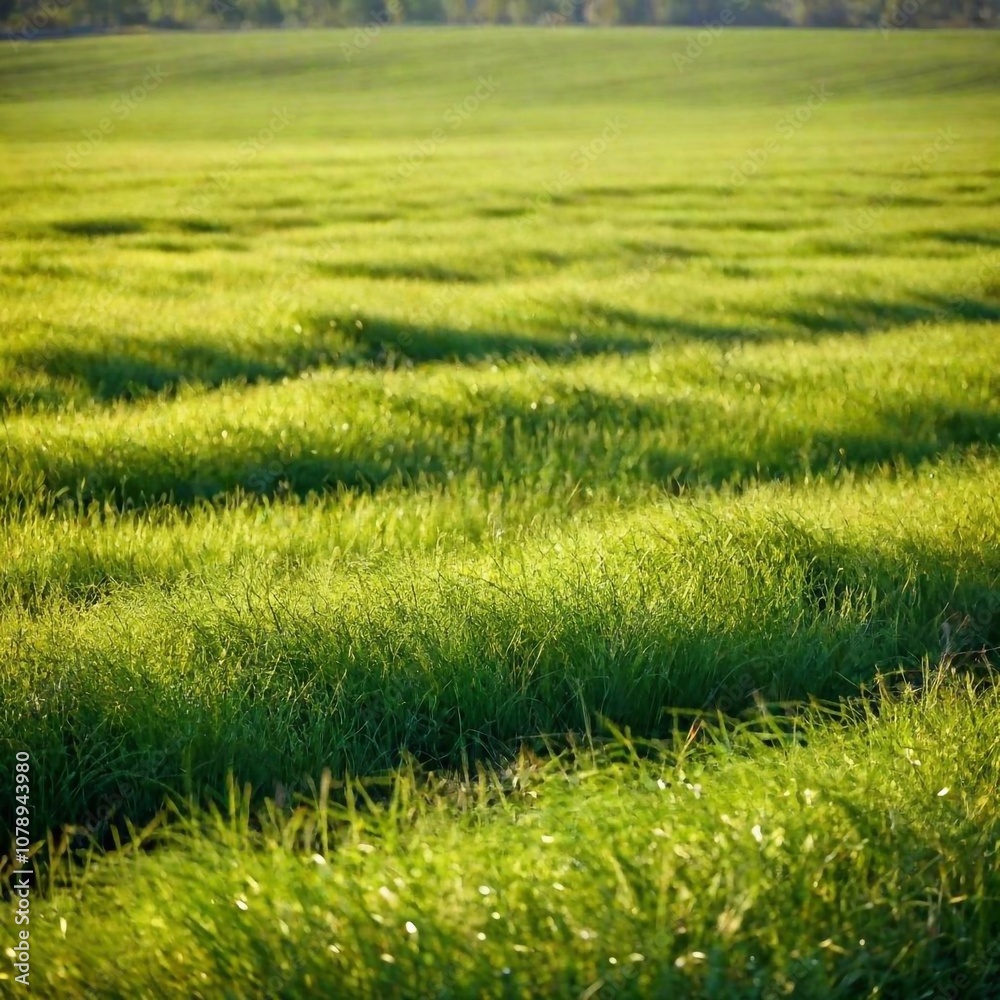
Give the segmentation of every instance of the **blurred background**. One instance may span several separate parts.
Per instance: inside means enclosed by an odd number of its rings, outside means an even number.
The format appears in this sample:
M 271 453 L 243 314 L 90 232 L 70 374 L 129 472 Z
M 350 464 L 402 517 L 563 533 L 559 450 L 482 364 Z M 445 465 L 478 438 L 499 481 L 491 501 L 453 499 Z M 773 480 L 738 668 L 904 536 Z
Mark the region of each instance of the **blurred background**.
M 0 0 L 0 25 L 12 36 L 29 37 L 37 33 L 80 32 L 151 27 L 169 29 L 281 26 L 351 26 L 369 22 L 432 23 L 686 25 L 739 24 L 760 26 L 865 27 L 889 31 L 901 28 L 995 26 L 998 20 L 999 0 L 387 0 L 147 0 Z

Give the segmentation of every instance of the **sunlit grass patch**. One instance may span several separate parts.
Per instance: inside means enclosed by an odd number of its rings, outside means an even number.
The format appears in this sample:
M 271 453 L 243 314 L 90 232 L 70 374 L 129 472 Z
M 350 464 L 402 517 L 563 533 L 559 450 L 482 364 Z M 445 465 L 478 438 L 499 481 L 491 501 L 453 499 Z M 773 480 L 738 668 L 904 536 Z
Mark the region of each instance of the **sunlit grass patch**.
M 995 851 L 997 770 L 992 746 L 998 711 L 995 687 L 980 690 L 929 672 L 920 695 L 882 696 L 877 711 L 853 707 L 831 720 L 806 712 L 776 748 L 767 716 L 742 725 L 705 722 L 696 737 L 682 728 L 658 748 L 621 742 L 542 763 L 528 755 L 451 779 L 409 773 L 386 783 L 327 782 L 292 813 L 280 786 L 259 815 L 237 788 L 216 816 L 193 816 L 134 836 L 158 845 L 147 857 L 124 849 L 87 866 L 39 903 L 34 959 L 49 987 L 74 997 L 75 983 L 104 982 L 116 997 L 127 981 L 133 995 L 215 995 L 237 981 L 244 995 L 308 996 L 333 989 L 340 997 L 509 996 L 682 994 L 852 996 L 874 989 L 893 995 L 950 986 L 960 968 L 965 996 L 990 997 L 1000 971 L 994 896 L 1000 881 Z

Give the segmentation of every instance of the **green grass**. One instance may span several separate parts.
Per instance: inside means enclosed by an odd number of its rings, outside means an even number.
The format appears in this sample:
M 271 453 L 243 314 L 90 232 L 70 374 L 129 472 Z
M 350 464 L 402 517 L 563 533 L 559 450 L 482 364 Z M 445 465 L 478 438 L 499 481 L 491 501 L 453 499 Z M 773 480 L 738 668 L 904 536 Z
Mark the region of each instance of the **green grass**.
M 338 31 L 120 37 L 28 45 L 0 67 L 0 416 L 0 787 L 14 789 L 7 761 L 27 749 L 41 891 L 32 902 L 33 989 L 50 996 L 938 996 L 993 996 L 1000 982 L 994 665 L 1000 641 L 1000 268 L 997 39 L 989 33 L 723 32 L 683 74 L 672 63 L 684 31 L 388 30 L 347 61 Z M 448 117 L 483 77 L 493 90 L 467 118 Z M 344 775 L 380 793 L 351 806 Z M 798 129 L 788 124 L 813 93 L 826 95 Z M 13 814 L 0 795 L 0 838 L 7 844 Z M 141 101 L 115 104 L 147 77 Z M 325 769 L 339 784 L 316 802 Z
M 457 780 L 400 778 L 391 788 L 320 789 L 319 810 L 305 805 L 281 819 L 273 808 L 251 824 L 249 801 L 234 788 L 226 813 L 172 828 L 150 856 L 115 856 L 36 907 L 40 941 L 32 959 L 49 987 L 66 996 L 225 996 L 236 982 L 244 995 L 308 996 L 332 983 L 340 996 L 506 997 L 597 996 L 945 996 L 956 987 L 969 996 L 990 996 L 1000 980 L 996 797 L 998 697 L 936 682 L 922 697 L 883 701 L 878 717 L 858 711 L 838 720 L 803 720 L 797 734 L 804 744 L 777 751 L 765 742 L 768 726 L 705 730 L 700 740 L 677 733 L 652 759 L 607 752 L 540 765 L 522 757 L 502 774 L 475 773 Z
M 318 762 L 363 774 L 393 766 L 403 748 L 436 765 L 460 766 L 464 755 L 495 763 L 532 736 L 600 728 L 599 715 L 648 735 L 662 735 L 665 707 L 744 709 L 756 693 L 769 700 L 845 695 L 880 668 L 913 667 L 942 652 L 940 625 L 949 614 L 971 618 L 967 648 L 1000 645 L 996 603 L 1000 550 L 995 544 L 1000 471 L 992 461 L 887 482 L 861 496 L 843 487 L 802 502 L 782 488 L 736 502 L 645 508 L 590 525 L 440 547 L 425 553 L 390 549 L 345 559 L 333 537 L 321 548 L 311 519 L 284 540 L 285 552 L 225 541 L 227 553 L 219 562 L 204 550 L 201 532 L 171 527 L 172 562 L 153 556 L 157 546 L 113 528 L 123 580 L 107 576 L 82 575 L 79 562 L 43 563 L 7 583 L 24 605 L 9 611 L 3 634 L 20 668 L 8 677 L 4 724 L 31 748 L 38 768 L 33 803 L 47 825 L 99 811 L 101 799 L 119 796 L 128 815 L 149 815 L 166 787 L 202 793 L 223 786 L 229 770 L 260 789 L 303 785 Z M 975 473 L 981 492 L 945 507 L 943 498 L 965 487 Z M 264 516 L 255 522 L 263 534 L 276 523 Z

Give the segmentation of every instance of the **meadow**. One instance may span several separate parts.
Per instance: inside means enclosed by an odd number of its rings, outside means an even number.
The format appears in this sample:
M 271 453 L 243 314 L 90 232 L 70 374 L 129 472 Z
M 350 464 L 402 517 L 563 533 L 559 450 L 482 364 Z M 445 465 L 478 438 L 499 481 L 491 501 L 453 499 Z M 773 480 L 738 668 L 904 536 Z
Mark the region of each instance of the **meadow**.
M 1000 643 L 1000 38 L 990 33 L 725 30 L 706 39 L 681 30 L 407 29 L 332 31 L 152 34 L 24 44 L 0 60 L 0 551 L 0 995 L 18 996 L 13 856 L 16 753 L 28 754 L 34 892 L 30 904 L 30 989 L 42 997 L 112 997 L 996 997 L 1000 986 L 1000 707 L 994 675 Z

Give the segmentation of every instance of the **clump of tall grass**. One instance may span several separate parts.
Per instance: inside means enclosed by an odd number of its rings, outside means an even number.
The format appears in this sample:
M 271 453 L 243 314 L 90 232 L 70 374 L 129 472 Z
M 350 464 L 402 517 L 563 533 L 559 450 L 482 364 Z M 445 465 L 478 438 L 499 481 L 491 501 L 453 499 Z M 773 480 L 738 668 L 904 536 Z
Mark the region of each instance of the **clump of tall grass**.
M 1000 701 L 992 678 L 985 686 L 928 667 L 920 692 L 883 690 L 877 702 L 844 702 L 836 711 L 805 705 L 792 723 L 764 713 L 751 720 L 704 719 L 696 730 L 683 726 L 655 744 L 620 736 L 599 746 L 586 742 L 545 761 L 525 752 L 498 766 L 429 774 L 411 766 L 387 779 L 322 780 L 300 799 L 252 805 L 251 790 L 231 783 L 227 801 L 208 813 L 172 806 L 158 829 L 136 830 L 131 841 L 106 856 L 75 857 L 51 868 L 48 896 L 35 900 L 34 962 L 41 981 L 70 998 L 100 982 L 104 996 L 216 994 L 235 985 L 240 995 L 309 996 L 321 990 L 343 996 L 630 996 L 713 993 L 727 997 L 917 995 L 961 984 L 965 996 L 987 998 L 1000 980 L 996 894 L 1000 889 L 998 783 L 993 734 L 1000 719 Z

